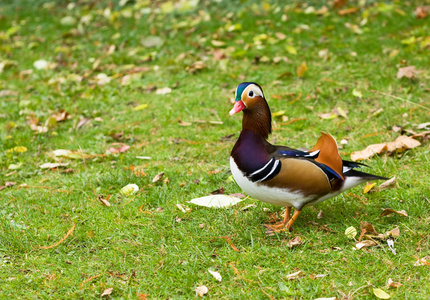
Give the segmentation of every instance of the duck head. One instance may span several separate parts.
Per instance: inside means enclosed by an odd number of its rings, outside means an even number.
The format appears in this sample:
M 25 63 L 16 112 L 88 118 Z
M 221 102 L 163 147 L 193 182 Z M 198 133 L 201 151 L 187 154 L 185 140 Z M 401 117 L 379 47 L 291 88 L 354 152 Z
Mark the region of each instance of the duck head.
M 235 114 L 241 111 L 243 111 L 242 129 L 251 130 L 261 135 L 266 139 L 271 132 L 271 115 L 270 110 L 263 93 L 261 86 L 253 82 L 243 82 L 236 87 L 235 98 L 235 104 L 229 113 L 231 115 Z
M 262 89 L 257 83 L 251 82 L 244 82 L 240 84 L 236 87 L 235 98 L 235 104 L 233 108 L 228 114 L 232 115 L 239 112 L 245 109 L 250 110 L 254 107 L 260 102 L 266 102 Z

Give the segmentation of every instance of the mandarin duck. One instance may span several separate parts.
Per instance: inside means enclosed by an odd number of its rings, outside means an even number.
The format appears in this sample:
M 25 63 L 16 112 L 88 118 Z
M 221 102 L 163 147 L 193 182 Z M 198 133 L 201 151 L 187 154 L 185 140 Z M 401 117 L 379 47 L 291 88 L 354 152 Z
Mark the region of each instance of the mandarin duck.
M 341 159 L 336 141 L 330 134 L 322 133 L 315 146 L 310 151 L 303 151 L 283 146 L 272 145 L 267 139 L 272 130 L 271 121 L 271 113 L 263 93 L 261 86 L 253 82 L 242 82 L 236 89 L 234 107 L 230 110 L 230 115 L 243 111 L 242 129 L 239 137 L 231 152 L 230 163 L 232 175 L 241 189 L 252 197 L 264 202 L 286 207 L 285 215 L 282 222 L 274 225 L 264 225 L 270 230 L 280 231 L 286 229 L 291 230 L 293 224 L 305 206 L 313 205 L 333 197 L 355 186 L 370 180 L 387 179 L 387 178 L 362 172 L 354 169 L 365 165 Z M 294 214 L 290 217 L 292 207 L 296 208 Z

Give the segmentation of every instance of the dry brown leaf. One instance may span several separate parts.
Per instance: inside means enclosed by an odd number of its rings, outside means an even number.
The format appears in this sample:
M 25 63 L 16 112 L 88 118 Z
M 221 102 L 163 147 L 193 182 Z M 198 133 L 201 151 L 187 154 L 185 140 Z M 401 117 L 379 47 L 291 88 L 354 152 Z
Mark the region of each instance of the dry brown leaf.
M 417 19 L 423 19 L 427 17 L 430 10 L 430 6 L 418 6 L 414 11 L 414 13 Z
M 415 76 L 420 72 L 414 68 L 417 68 L 414 66 L 406 66 L 408 67 L 399 68 L 397 74 L 397 78 L 399 79 L 405 77 L 412 79 L 417 77 Z
M 333 2 L 333 6 L 337 9 L 339 9 L 346 5 L 347 1 L 348 0 L 334 0 Z
M 16 185 L 16 182 L 6 182 L 4 186 L 0 186 L 0 191 L 8 187 L 12 187 L 12 186 Z
M 103 195 L 98 195 L 97 199 L 105 206 L 109 207 L 110 206 L 111 206 L 110 202 L 108 202 L 109 197 L 110 199 L 110 194 L 107 199 L 106 198 L 105 200 Z
M 286 279 L 289 280 L 293 280 L 297 279 L 301 276 L 302 272 L 303 271 L 297 271 L 297 272 L 287 275 L 286 274 Z
M 58 122 L 64 121 L 71 118 L 70 114 L 66 111 L 63 109 L 61 109 L 61 110 L 52 114 L 52 117 Z
M 365 229 L 367 234 L 368 233 L 374 235 L 379 235 L 379 233 L 375 230 L 374 226 L 370 223 L 369 222 L 361 221 L 360 224 L 361 230 Z
M 393 176 L 392 178 L 384 182 L 380 185 L 378 186 L 377 190 L 380 191 L 390 188 L 395 186 L 396 182 L 396 176 Z
M 398 137 L 395 141 L 388 143 L 373 144 L 368 146 L 364 150 L 360 151 L 356 151 L 351 154 L 351 159 L 354 161 L 368 159 L 376 154 L 380 154 L 386 151 L 391 154 L 397 151 L 403 151 L 414 148 L 422 144 L 411 137 L 405 136 L 407 135 L 403 135 Z
M 108 288 L 106 289 L 105 289 L 101 295 L 101 297 L 110 295 L 113 291 L 113 288 Z
M 188 66 L 185 68 L 188 72 L 192 74 L 196 72 L 205 68 L 207 67 L 203 61 L 197 61 L 195 62 L 189 66 Z
M 127 145 L 122 143 L 112 143 L 111 146 L 106 150 L 112 153 L 123 153 L 130 149 L 130 146 Z
M 394 282 L 390 277 L 387 281 L 387 286 L 388 288 L 392 287 L 396 288 L 400 286 L 402 286 L 404 285 L 399 282 Z
M 417 147 L 421 145 L 422 144 L 418 141 L 412 138 L 405 135 L 402 135 L 397 138 L 394 142 L 388 143 L 387 144 L 387 151 L 390 153 L 397 151 L 403 151 Z
M 383 143 L 379 144 L 374 144 L 367 146 L 364 150 L 360 151 L 356 151 L 351 154 L 351 160 L 355 161 L 360 160 L 368 159 L 376 154 L 379 154 L 387 150 L 387 145 L 386 143 Z
M 422 258 L 417 257 L 419 256 L 414 255 L 414 256 L 417 260 L 414 264 L 414 266 L 430 266 L 430 262 L 427 260 L 430 260 L 430 256 L 426 256 Z
M 78 122 L 76 126 L 76 129 L 78 129 L 90 123 L 91 121 L 91 119 L 89 118 L 81 118 Z
M 358 11 L 360 9 L 357 7 L 351 7 L 353 8 L 349 8 L 341 10 L 338 11 L 338 14 L 342 16 L 345 15 L 354 13 Z
M 161 180 L 163 177 L 165 173 L 163 172 L 158 173 L 153 179 L 152 182 L 155 183 Z
M 305 61 L 303 61 L 297 68 L 297 75 L 299 78 L 303 77 L 303 76 L 308 69 L 308 67 Z
M 356 243 L 356 248 L 359 249 L 366 247 L 369 247 L 377 245 L 377 242 L 373 240 L 366 240 Z
M 380 217 L 387 216 L 393 214 L 393 213 L 398 214 L 398 215 L 407 217 L 408 215 L 406 211 L 404 210 L 397 211 L 393 209 L 389 208 L 385 208 L 387 209 L 384 209 L 382 213 L 378 216 Z
M 292 248 L 298 245 L 304 244 L 303 243 L 300 237 L 300 236 L 297 236 L 287 242 L 286 246 L 290 248 Z

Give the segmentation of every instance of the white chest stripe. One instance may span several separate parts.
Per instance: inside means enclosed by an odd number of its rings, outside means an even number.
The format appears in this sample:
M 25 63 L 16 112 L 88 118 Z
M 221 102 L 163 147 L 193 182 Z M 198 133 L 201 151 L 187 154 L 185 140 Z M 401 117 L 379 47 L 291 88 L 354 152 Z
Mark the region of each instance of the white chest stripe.
M 275 160 L 275 162 L 271 170 L 265 177 L 261 179 L 256 181 L 256 182 L 260 182 L 263 181 L 269 177 L 276 169 L 280 162 L 279 160 Z
M 268 165 L 272 163 L 273 159 L 272 157 L 272 159 L 268 161 L 268 163 L 261 168 L 255 171 L 249 175 L 251 177 L 259 173 L 265 169 Z

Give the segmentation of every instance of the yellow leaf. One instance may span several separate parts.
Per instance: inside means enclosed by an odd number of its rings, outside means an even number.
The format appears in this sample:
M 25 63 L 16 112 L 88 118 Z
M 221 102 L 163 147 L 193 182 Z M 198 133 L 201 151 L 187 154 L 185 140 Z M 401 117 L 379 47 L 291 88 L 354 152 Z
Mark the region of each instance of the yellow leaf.
M 287 44 L 286 49 L 289 54 L 296 55 L 297 53 L 297 52 L 296 48 L 290 45 L 288 45 Z
M 133 108 L 132 107 L 132 111 L 137 111 L 142 110 L 148 107 L 148 104 L 141 104 L 137 106 Z
M 345 231 L 345 235 L 350 239 L 353 239 L 357 234 L 357 229 L 356 231 L 355 227 L 351 226 L 352 227 L 348 227 Z
M 368 183 L 363 189 L 363 193 L 367 193 L 376 185 L 376 181 L 375 183 L 371 183 L 371 184 Z
M 306 62 L 302 62 L 302 64 L 297 67 L 297 76 L 300 78 L 304 75 L 308 68 L 306 64 Z
M 284 110 L 280 110 L 282 111 L 279 111 L 272 113 L 272 116 L 275 117 L 281 116 L 285 114 L 287 112 Z
M 17 146 L 15 147 L 8 150 L 7 149 L 7 153 L 14 153 L 12 152 L 21 153 L 26 152 L 28 149 L 26 147 L 22 146 Z
M 360 98 L 362 98 L 362 94 L 359 90 L 355 89 L 353 89 L 352 94 L 354 96 Z
M 391 296 L 381 289 L 377 288 L 374 288 L 373 291 L 374 294 L 377 298 L 382 299 L 389 299 Z

